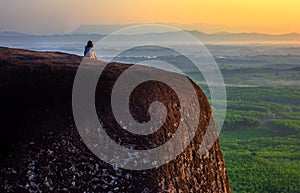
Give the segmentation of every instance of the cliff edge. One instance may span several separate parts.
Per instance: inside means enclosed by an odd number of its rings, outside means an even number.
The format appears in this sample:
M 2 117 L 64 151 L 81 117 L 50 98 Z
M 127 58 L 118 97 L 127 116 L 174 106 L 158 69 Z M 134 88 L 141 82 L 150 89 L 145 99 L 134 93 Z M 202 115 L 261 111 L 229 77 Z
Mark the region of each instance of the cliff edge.
M 192 83 L 196 91 L 201 109 L 201 113 L 191 110 L 190 114 L 200 116 L 197 132 L 189 146 L 173 160 L 168 163 L 157 168 L 145 170 L 128 170 L 112 166 L 98 158 L 89 150 L 80 137 L 75 125 L 72 110 L 72 92 L 75 75 L 81 61 L 82 57 L 69 54 L 55 52 L 38 52 L 0 47 L 0 88 L 1 92 L 0 109 L 0 132 L 1 153 L 0 162 L 0 192 L 145 192 L 231 192 L 225 165 L 218 139 L 205 155 L 198 154 L 199 146 L 207 128 L 211 113 L 209 104 L 204 94 L 196 84 Z M 163 144 L 173 136 L 167 132 L 175 133 L 177 128 L 173 125 L 179 122 L 181 118 L 179 114 L 178 99 L 175 92 L 167 86 L 159 82 L 151 81 L 139 86 L 131 95 L 130 108 L 132 116 L 141 122 L 149 120 L 148 106 L 155 100 L 161 101 L 166 107 L 168 113 L 166 123 L 155 134 L 148 136 L 142 136 L 133 135 L 123 129 L 113 118 L 110 97 L 115 83 L 122 73 L 133 65 L 116 63 L 109 63 L 100 77 L 95 95 L 96 99 L 96 109 L 99 117 L 105 126 L 105 131 L 114 141 L 123 146 L 135 145 L 137 149 L 149 149 Z M 140 66 L 135 69 L 137 74 L 143 74 L 149 72 L 161 73 L 161 70 L 149 67 Z M 189 130 L 188 123 L 185 127 Z M 100 61 L 98 65 L 104 65 Z M 190 97 L 187 93 L 185 97 Z

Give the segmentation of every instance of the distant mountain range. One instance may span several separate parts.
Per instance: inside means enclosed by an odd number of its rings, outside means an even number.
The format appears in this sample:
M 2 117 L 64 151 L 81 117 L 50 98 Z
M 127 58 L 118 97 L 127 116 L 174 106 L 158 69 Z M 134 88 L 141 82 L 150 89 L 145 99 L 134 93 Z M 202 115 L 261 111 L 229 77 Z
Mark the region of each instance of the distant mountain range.
M 210 34 L 203 33 L 198 31 L 187 31 L 191 34 L 200 40 L 206 42 L 235 42 L 262 42 L 277 41 L 296 42 L 300 42 L 300 34 L 294 33 L 275 35 L 266 34 L 258 33 L 234 33 L 222 32 Z
M 218 42 L 223 41 L 236 42 L 241 41 L 239 42 L 260 41 L 258 42 L 265 41 L 293 41 L 300 42 L 300 34 L 294 33 L 275 35 L 259 33 L 231 33 L 226 31 L 214 33 L 204 33 L 197 30 L 192 30 L 193 28 L 202 29 L 200 28 L 206 29 L 210 28 L 211 29 L 223 29 L 227 26 L 221 26 L 204 24 L 182 25 L 174 23 L 168 24 L 161 23 L 157 23 L 157 24 L 174 26 L 179 28 L 179 32 L 183 29 L 199 39 L 204 42 Z M 134 24 L 130 25 L 81 25 L 70 34 L 109 34 L 118 30 L 124 28 L 131 26 L 134 26 Z M 168 36 L 173 34 L 174 30 L 166 31 L 158 35 L 166 35 Z M 138 35 L 143 35 L 142 33 Z
M 18 32 L 5 31 L 1 31 L 3 32 L 0 32 L 0 36 L 5 37 L 6 36 L 10 37 L 15 36 L 26 36 L 31 34 L 22 33 Z
M 204 43 L 209 42 L 270 42 L 295 42 L 300 43 L 300 34 L 294 33 L 275 35 L 266 34 L 258 33 L 232 33 L 226 32 L 210 33 L 205 33 L 194 30 L 190 31 L 186 31 Z M 36 37 L 53 37 L 57 36 L 61 38 L 65 36 L 69 38 L 74 36 L 75 38 L 79 36 L 83 38 L 88 38 L 92 36 L 102 37 L 115 31 L 129 26 L 129 25 L 85 25 L 81 26 L 72 32 L 68 34 L 60 35 L 37 35 L 27 34 L 16 32 L 0 32 L 0 37 L 3 38 L 25 37 L 25 36 Z M 146 34 L 146 32 L 143 34 L 134 34 L 134 39 L 138 40 L 143 39 L 149 37 L 149 35 L 154 36 L 158 40 L 163 40 L 167 37 L 174 36 L 178 33 L 182 33 L 179 31 L 164 31 L 166 32 Z

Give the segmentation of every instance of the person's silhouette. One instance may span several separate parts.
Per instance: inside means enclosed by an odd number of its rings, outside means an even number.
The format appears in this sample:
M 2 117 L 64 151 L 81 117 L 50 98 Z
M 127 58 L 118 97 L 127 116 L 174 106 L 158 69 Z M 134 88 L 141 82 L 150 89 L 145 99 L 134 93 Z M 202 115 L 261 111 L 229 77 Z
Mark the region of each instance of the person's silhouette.
M 84 56 L 87 57 L 94 59 L 97 59 L 97 57 L 93 47 L 93 43 L 90 39 L 87 43 L 86 47 L 85 45 Z

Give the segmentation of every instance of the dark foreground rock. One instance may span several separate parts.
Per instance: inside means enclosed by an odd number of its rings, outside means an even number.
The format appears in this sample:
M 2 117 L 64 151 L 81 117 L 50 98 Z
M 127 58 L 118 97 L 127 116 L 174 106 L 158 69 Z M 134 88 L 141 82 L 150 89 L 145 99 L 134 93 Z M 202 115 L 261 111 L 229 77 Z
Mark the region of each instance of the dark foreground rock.
M 109 165 L 98 158 L 86 147 L 79 135 L 74 122 L 72 112 L 72 88 L 75 75 L 82 58 L 77 56 L 61 53 L 43 53 L 16 49 L 0 48 L 0 88 L 1 92 L 0 109 L 0 132 L 1 153 L 0 162 L 0 192 L 145 192 L 231 192 L 222 154 L 218 139 L 214 144 L 212 148 L 204 155 L 199 154 L 198 149 L 207 127 L 211 112 L 207 99 L 199 87 L 194 84 L 201 107 L 201 112 L 190 112 L 192 114 L 200 116 L 199 126 L 195 136 L 190 145 L 174 160 L 158 168 L 141 171 L 126 170 Z M 146 121 L 150 118 L 146 111 L 150 103 L 156 100 L 162 101 L 168 110 L 168 117 L 166 122 L 156 134 L 141 138 L 131 134 L 120 127 L 112 117 L 109 98 L 115 81 L 130 65 L 111 63 L 104 71 L 96 92 L 96 107 L 99 118 L 104 122 L 107 134 L 121 145 L 126 146 L 135 144 L 137 149 L 145 149 L 160 145 L 170 139 L 172 135 L 167 134 L 169 129 L 171 133 L 176 132 L 176 128 L 172 126 L 180 120 L 179 112 L 176 95 L 170 88 L 158 82 L 149 82 L 133 92 L 130 106 L 132 115 L 136 120 Z M 139 67 L 136 72 L 142 74 L 156 69 L 148 67 Z M 145 87 L 151 91 L 144 90 Z

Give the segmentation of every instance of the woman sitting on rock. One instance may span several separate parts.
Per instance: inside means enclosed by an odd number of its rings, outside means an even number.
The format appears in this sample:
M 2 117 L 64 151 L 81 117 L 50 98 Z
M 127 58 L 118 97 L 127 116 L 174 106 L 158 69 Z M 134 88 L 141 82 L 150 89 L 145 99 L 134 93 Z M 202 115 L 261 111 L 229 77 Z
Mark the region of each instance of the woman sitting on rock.
M 87 57 L 88 57 L 92 59 L 97 59 L 96 54 L 93 47 L 93 43 L 90 39 L 87 43 L 86 47 L 85 45 L 84 56 Z

